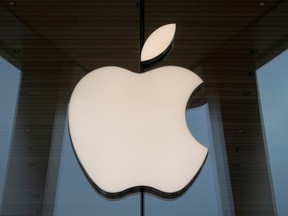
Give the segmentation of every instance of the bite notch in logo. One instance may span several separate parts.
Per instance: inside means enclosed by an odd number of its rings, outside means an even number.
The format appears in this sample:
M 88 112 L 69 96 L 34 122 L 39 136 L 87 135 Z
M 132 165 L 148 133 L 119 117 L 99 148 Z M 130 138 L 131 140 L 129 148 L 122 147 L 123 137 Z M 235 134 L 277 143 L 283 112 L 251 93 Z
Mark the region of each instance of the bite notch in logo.
M 173 198 L 182 194 L 194 180 L 204 163 L 208 152 L 207 148 L 200 144 L 191 134 L 186 124 L 185 112 L 188 100 L 191 94 L 203 81 L 190 70 L 176 66 L 166 66 L 157 68 L 144 73 L 136 73 L 120 67 L 106 66 L 92 71 L 82 78 L 76 86 L 70 99 L 68 115 L 70 135 L 77 158 L 86 175 L 102 195 L 111 198 L 117 198 L 142 189 L 165 198 Z M 160 58 L 162 54 L 168 50 L 172 43 L 176 29 L 176 24 L 168 24 L 157 29 L 146 41 L 141 54 L 141 61 L 145 63 Z

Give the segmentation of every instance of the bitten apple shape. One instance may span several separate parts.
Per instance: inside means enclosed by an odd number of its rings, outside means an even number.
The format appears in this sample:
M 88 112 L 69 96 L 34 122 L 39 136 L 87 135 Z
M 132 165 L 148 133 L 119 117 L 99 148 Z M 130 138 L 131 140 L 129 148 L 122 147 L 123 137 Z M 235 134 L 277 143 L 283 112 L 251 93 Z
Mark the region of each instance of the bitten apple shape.
M 184 68 L 175 66 L 165 66 L 140 74 L 118 67 L 109 66 L 94 70 L 81 79 L 72 93 L 69 106 L 69 128 L 74 150 L 83 169 L 88 177 L 104 195 L 110 197 L 127 194 L 129 190 L 134 191 L 141 188 L 145 188 L 162 197 L 177 196 L 187 188 L 201 168 L 206 158 L 208 150 L 193 137 L 188 129 L 185 116 L 187 101 L 192 93 L 203 81 L 193 72 Z

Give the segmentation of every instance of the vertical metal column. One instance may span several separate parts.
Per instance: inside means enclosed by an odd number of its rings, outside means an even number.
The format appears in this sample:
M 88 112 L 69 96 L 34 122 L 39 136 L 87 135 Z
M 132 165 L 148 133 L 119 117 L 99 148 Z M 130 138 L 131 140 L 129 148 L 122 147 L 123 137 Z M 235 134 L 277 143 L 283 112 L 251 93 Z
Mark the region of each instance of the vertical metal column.
M 144 44 L 145 38 L 145 22 L 144 18 L 145 14 L 144 7 L 144 0 L 139 0 L 140 2 L 139 8 L 140 10 L 140 73 L 143 73 L 144 71 L 143 64 L 142 66 L 141 59 L 141 52 Z M 145 215 L 145 192 L 144 188 L 141 188 L 140 191 L 140 215 L 143 216 Z

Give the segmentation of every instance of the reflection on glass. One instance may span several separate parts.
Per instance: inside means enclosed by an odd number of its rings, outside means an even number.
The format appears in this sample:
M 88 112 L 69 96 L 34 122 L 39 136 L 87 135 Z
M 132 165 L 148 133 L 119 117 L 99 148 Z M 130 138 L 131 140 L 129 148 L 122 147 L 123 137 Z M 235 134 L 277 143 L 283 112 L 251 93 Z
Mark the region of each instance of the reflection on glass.
M 278 216 L 287 215 L 288 209 L 287 201 L 288 199 L 288 186 L 287 188 L 288 178 L 287 160 L 288 150 L 288 138 L 287 134 L 288 130 L 288 99 L 287 95 L 288 91 L 288 50 L 287 50 L 257 70 L 257 81 L 260 100 L 262 120 L 266 143 L 266 154 L 268 158 L 270 169 L 270 176 L 272 181 L 274 192 L 274 199 L 277 209 Z
M 4 187 L 6 171 L 8 163 L 9 157 L 9 151 L 12 140 L 13 129 L 16 109 L 17 105 L 19 88 L 21 76 L 21 71 L 20 71 L 0 56 L 0 205 L 2 202 L 2 198 Z

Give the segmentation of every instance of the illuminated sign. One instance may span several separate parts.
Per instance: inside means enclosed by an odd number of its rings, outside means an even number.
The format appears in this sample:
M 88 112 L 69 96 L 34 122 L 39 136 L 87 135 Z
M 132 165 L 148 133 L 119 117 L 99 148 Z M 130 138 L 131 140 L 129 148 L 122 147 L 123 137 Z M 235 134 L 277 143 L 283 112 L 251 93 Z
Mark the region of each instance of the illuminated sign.
M 74 149 L 78 159 L 84 171 L 90 180 L 103 195 L 110 197 L 118 197 L 134 191 L 138 191 L 142 188 L 161 197 L 176 197 L 186 190 L 201 168 L 209 151 L 193 137 L 187 127 L 185 116 L 186 105 L 191 94 L 203 81 L 190 70 L 176 66 L 165 66 L 140 74 L 119 67 L 109 66 L 94 70 L 82 78 L 73 91 L 69 106 L 69 129 Z M 158 29 L 146 40 L 141 56 L 141 61 L 147 61 L 158 56 L 170 45 L 175 33 L 175 24 L 169 24 Z M 159 44 L 161 48 L 154 48 Z M 167 36 L 165 40 L 163 35 Z M 161 42 L 157 42 L 159 38 Z

